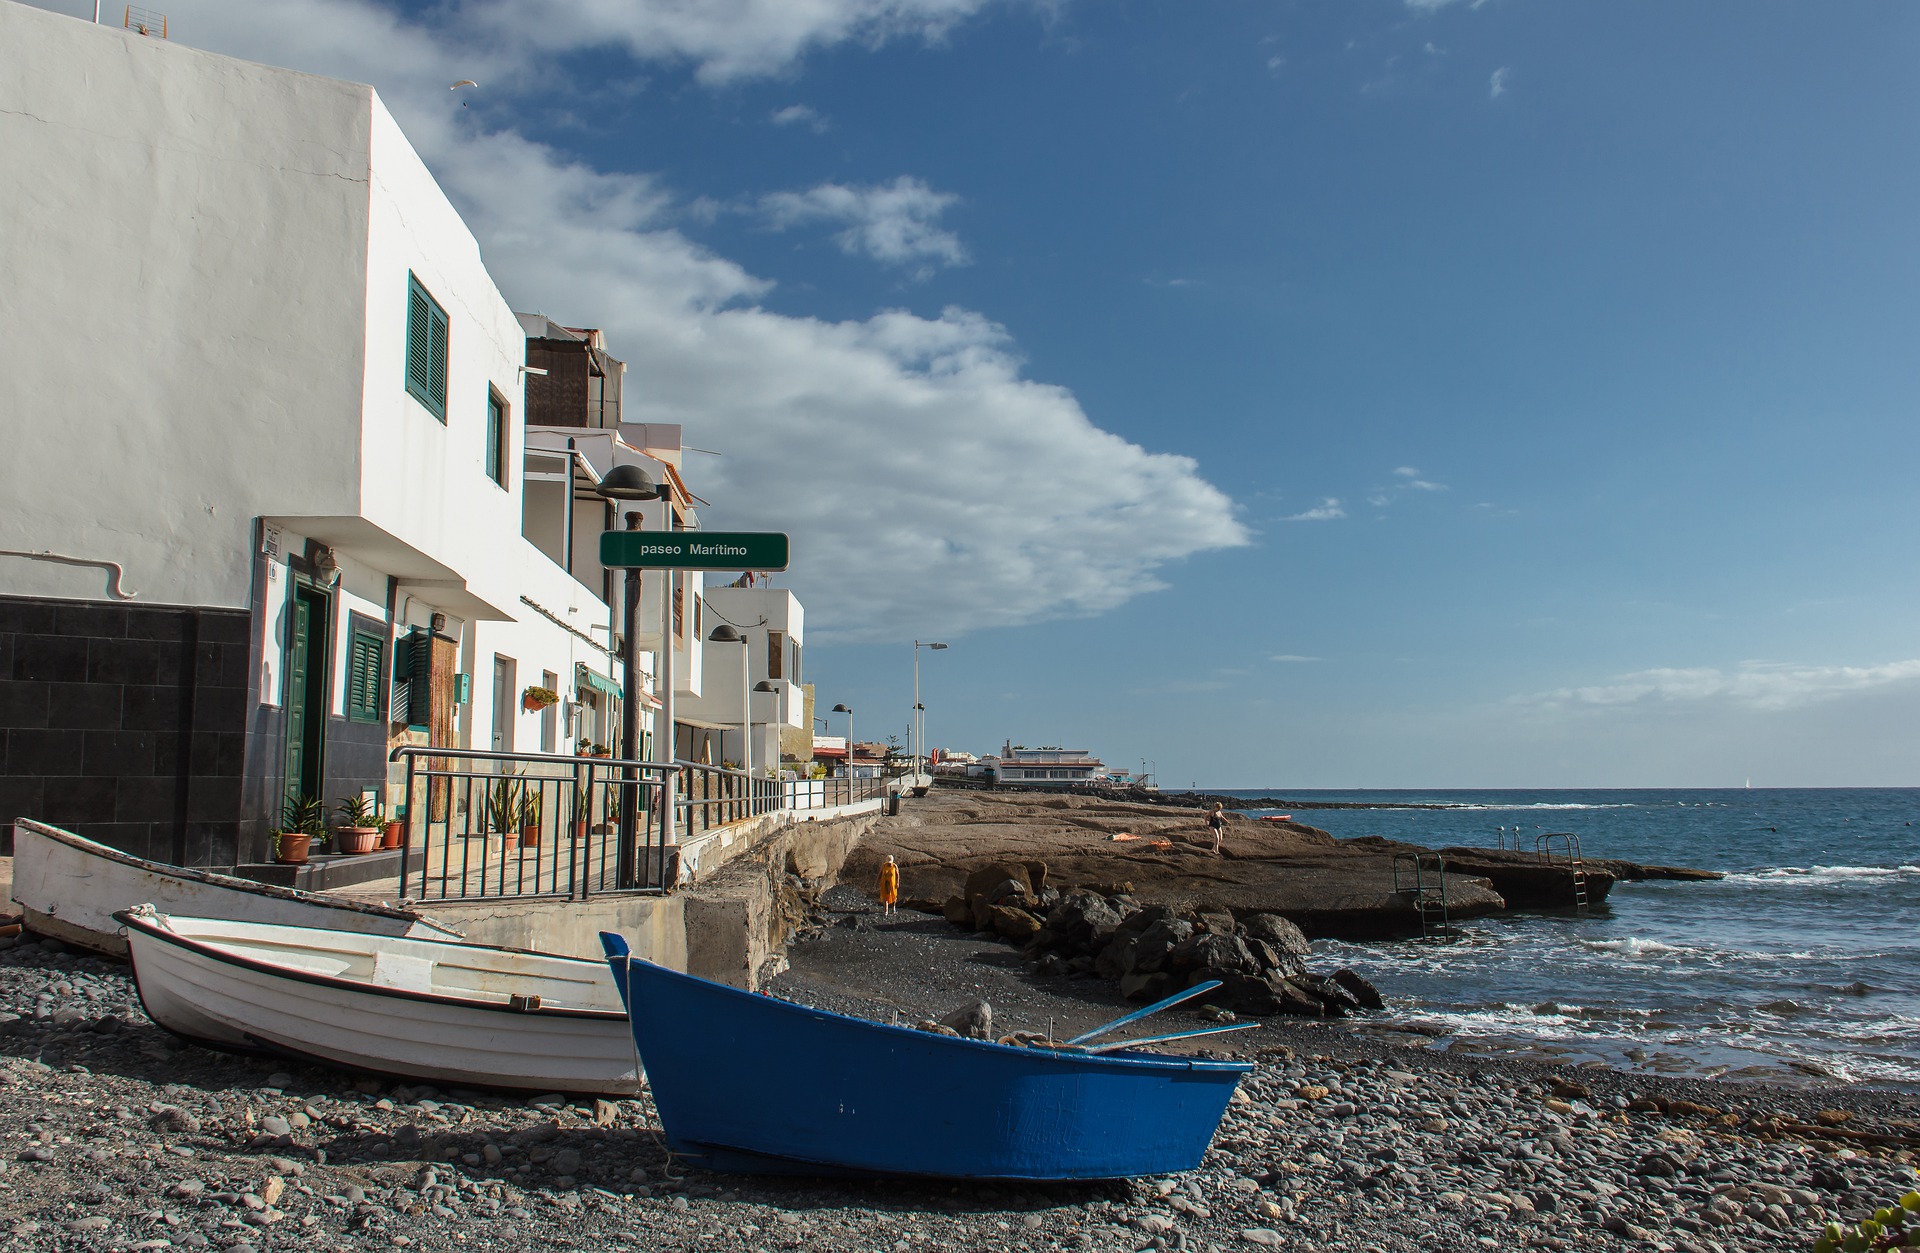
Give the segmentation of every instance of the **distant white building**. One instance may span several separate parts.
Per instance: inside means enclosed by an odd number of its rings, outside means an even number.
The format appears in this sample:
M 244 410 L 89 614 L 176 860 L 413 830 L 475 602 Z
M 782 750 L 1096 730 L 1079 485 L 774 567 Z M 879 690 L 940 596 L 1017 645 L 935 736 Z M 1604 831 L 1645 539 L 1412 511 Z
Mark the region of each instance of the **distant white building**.
M 989 758 L 985 764 L 991 771 L 996 783 L 1003 786 L 1084 786 L 1106 781 L 1106 766 L 1086 750 L 1049 746 L 1034 748 L 1012 745 L 1009 740 L 998 758 Z

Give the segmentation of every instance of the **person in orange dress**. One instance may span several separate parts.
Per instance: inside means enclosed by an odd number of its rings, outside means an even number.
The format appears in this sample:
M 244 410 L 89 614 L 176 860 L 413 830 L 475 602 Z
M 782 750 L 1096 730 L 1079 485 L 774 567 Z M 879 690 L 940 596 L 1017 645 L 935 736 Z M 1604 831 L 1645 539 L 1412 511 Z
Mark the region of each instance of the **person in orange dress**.
M 899 870 L 893 855 L 888 855 L 885 862 L 880 869 L 878 898 L 883 907 L 883 914 L 888 915 L 895 913 L 899 889 Z

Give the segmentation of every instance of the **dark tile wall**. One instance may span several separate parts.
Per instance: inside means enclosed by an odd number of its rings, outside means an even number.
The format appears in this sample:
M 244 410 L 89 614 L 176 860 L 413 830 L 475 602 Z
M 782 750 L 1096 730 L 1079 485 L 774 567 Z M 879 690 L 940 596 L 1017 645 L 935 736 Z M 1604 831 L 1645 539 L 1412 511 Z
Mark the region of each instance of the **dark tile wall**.
M 33 817 L 142 856 L 191 865 L 231 865 L 237 849 L 252 664 L 248 613 L 242 610 L 102 603 L 0 596 L 0 818 L 10 844 L 12 817 Z

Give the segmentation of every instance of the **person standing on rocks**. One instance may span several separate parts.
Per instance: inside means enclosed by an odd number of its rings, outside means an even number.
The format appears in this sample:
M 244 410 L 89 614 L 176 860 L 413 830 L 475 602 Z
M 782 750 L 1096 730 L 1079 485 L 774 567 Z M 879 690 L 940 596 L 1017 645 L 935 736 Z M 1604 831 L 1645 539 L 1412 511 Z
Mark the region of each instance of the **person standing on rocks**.
M 899 870 L 893 855 L 888 855 L 884 863 L 880 868 L 878 898 L 883 907 L 883 915 L 895 914 L 899 888 Z
M 1222 856 L 1222 843 L 1226 822 L 1223 802 L 1216 802 L 1212 810 L 1207 816 L 1207 823 L 1212 836 L 1212 853 L 1217 857 Z

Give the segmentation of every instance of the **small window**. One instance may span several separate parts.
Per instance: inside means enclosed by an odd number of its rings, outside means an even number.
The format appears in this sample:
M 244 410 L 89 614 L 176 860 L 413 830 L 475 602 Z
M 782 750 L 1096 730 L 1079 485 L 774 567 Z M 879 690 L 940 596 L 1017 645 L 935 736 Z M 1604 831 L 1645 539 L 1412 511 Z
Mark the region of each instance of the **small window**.
M 443 423 L 447 420 L 447 397 L 449 321 L 446 313 L 411 273 L 409 277 L 406 357 L 406 389 Z
M 783 677 L 784 634 L 777 631 L 768 631 L 767 667 L 769 679 L 778 679 Z
M 486 471 L 489 477 L 503 488 L 507 487 L 507 460 L 510 441 L 507 429 L 508 405 L 498 392 L 489 387 L 487 407 L 486 452 Z
M 382 688 L 386 642 L 383 636 L 355 626 L 351 631 L 346 698 L 348 721 L 364 723 L 379 722 L 382 717 Z

